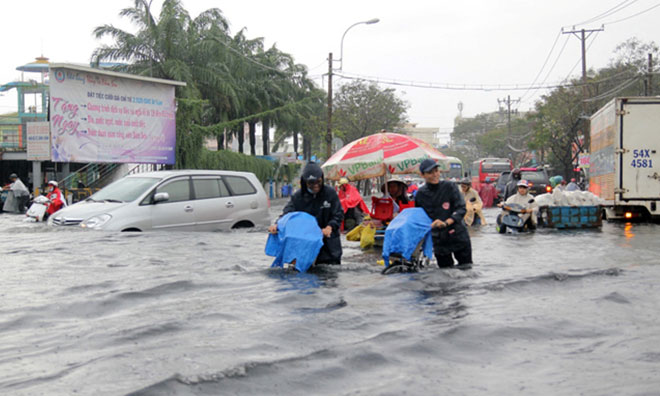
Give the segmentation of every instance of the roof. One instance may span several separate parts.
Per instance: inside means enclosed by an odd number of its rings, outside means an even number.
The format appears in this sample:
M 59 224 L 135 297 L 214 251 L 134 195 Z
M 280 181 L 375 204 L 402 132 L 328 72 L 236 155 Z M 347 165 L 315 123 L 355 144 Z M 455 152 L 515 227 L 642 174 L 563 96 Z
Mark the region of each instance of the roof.
M 41 56 L 36 58 L 33 62 L 17 67 L 16 70 L 30 72 L 47 72 L 49 67 L 48 58 Z
M 116 72 L 74 64 L 60 63 L 50 63 L 50 69 L 65 69 L 108 76 L 150 82 L 168 85 L 181 86 L 186 86 L 186 82 L 149 77 L 135 75 L 133 74 Z
M 229 176 L 233 175 L 240 176 L 245 176 L 253 173 L 249 172 L 245 172 L 224 170 L 215 170 L 193 169 L 188 169 L 184 170 L 166 170 L 147 172 L 143 172 L 135 174 L 127 175 L 130 177 L 149 177 L 166 178 L 176 176 L 189 176 L 193 175 L 210 176 L 208 175 Z
M 33 80 L 29 80 L 31 81 L 15 81 L 7 83 L 1 86 L 0 87 L 0 92 L 8 91 L 8 90 L 20 87 L 26 88 L 35 87 L 46 87 L 46 85 L 44 84 L 39 83 Z

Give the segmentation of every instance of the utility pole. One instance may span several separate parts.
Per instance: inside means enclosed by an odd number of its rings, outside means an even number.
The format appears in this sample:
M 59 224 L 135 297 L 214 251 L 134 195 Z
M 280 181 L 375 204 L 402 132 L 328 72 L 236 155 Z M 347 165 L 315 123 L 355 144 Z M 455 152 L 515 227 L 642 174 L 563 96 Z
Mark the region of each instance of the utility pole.
M 499 103 L 501 109 L 502 103 L 506 104 L 507 110 L 507 117 L 508 135 L 507 139 L 510 143 L 511 137 L 511 114 L 512 112 L 511 107 L 512 103 L 515 104 L 520 102 L 520 98 L 512 100 L 511 101 L 510 95 L 507 95 L 507 98 L 503 99 L 502 100 L 498 99 L 498 105 Z M 515 113 L 518 111 L 514 110 L 513 112 Z
M 564 31 L 562 30 L 562 34 L 573 34 L 581 40 L 582 67 L 582 81 L 583 103 L 583 116 L 586 116 L 587 111 L 586 106 L 586 99 L 588 99 L 587 78 L 586 55 L 586 40 L 591 34 L 595 32 L 604 31 L 604 26 L 599 29 L 584 29 L 568 31 Z
M 526 150 L 523 148 L 517 148 L 513 146 L 512 142 L 511 113 L 517 113 L 517 110 L 512 110 L 511 108 L 512 104 L 520 103 L 520 98 L 512 100 L 509 95 L 504 99 L 498 99 L 498 103 L 501 113 L 502 109 L 502 104 L 506 105 L 507 119 L 507 129 L 508 131 L 506 139 L 506 146 L 514 153 L 510 154 L 511 160 L 515 163 L 517 162 L 516 157 L 516 153 L 520 153 Z
M 595 32 L 604 31 L 604 26 L 602 25 L 600 29 L 584 29 L 568 31 L 564 32 L 562 27 L 562 34 L 573 34 L 581 40 L 582 68 L 582 87 L 583 97 L 581 118 L 583 127 L 581 132 L 583 137 L 583 147 L 589 147 L 590 141 L 589 119 L 587 117 L 587 103 L 588 95 L 587 78 L 586 55 L 586 39 Z
M 332 105 L 332 87 L 333 65 L 333 55 L 330 51 L 328 59 L 328 81 L 327 122 L 327 128 L 325 140 L 326 140 L 326 161 L 331 157 L 332 153 L 332 111 L 333 113 Z
M 652 78 L 653 64 L 652 54 L 650 52 L 648 55 L 648 61 L 647 78 L 645 82 L 645 96 L 653 96 Z

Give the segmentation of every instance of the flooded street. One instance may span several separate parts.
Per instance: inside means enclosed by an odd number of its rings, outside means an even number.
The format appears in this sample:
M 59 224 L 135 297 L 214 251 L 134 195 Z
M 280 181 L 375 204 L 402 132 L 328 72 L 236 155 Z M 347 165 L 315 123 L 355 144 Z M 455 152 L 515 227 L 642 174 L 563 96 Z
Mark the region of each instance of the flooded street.
M 381 276 L 378 251 L 362 252 L 358 243 L 344 241 L 343 265 L 318 268 L 304 275 L 269 269 L 272 258 L 265 255 L 266 229 L 241 230 L 227 233 L 108 233 L 69 229 L 52 229 L 41 224 L 24 223 L 21 216 L 0 214 L 1 277 L 0 334 L 0 394 L 9 395 L 171 395 L 296 394 L 305 395 L 532 394 L 651 395 L 660 390 L 660 225 L 603 223 L 602 229 L 563 231 L 543 229 L 529 235 L 499 235 L 493 226 L 497 209 L 485 212 L 491 224 L 472 232 L 474 268 L 468 271 L 442 270 L 432 266 L 417 274 Z M 275 201 L 270 216 L 278 216 L 285 202 Z

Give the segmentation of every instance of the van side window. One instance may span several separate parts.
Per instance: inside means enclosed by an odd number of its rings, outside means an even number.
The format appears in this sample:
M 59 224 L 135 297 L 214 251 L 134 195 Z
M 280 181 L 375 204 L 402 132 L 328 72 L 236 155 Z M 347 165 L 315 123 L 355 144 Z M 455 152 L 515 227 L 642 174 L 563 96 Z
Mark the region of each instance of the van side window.
M 254 194 L 258 191 L 255 188 L 246 178 L 238 176 L 223 176 L 224 181 L 228 184 L 229 188 L 233 196 L 241 195 L 245 195 Z
M 158 187 L 156 190 L 156 193 L 167 192 L 169 195 L 169 200 L 166 202 L 178 202 L 183 201 L 190 200 L 190 187 L 189 178 L 179 179 Z
M 227 188 L 221 180 L 217 177 L 207 178 L 193 178 L 193 186 L 195 194 L 195 199 L 206 199 L 211 198 L 226 197 L 230 195 Z

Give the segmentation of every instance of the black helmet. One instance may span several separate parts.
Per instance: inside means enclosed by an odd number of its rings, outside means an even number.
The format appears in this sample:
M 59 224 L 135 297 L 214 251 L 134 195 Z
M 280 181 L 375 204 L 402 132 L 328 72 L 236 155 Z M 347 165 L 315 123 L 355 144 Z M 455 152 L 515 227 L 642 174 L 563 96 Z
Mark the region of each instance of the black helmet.
M 516 179 L 520 179 L 521 175 L 521 172 L 519 168 L 514 168 L 511 173 L 512 177 Z
M 309 162 L 304 168 L 301 177 L 301 187 L 307 185 L 307 182 L 315 182 L 320 180 L 323 185 L 323 172 L 319 165 L 313 162 Z

